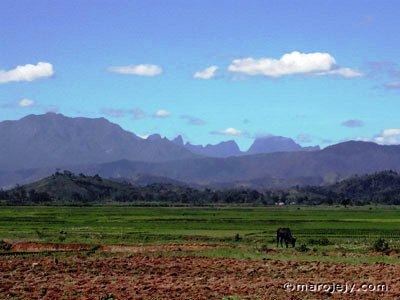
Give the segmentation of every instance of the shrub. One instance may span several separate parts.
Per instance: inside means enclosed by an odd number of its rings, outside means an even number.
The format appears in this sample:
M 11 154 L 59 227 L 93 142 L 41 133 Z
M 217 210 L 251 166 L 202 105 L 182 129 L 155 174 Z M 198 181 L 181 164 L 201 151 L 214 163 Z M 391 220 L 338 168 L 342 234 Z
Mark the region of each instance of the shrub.
M 66 232 L 62 230 L 61 230 L 59 234 L 59 237 L 58 238 L 60 242 L 64 242 L 65 241 L 67 236 L 67 232 Z
M 88 250 L 86 254 L 88 255 L 92 255 L 93 254 L 102 247 L 99 245 L 95 245 L 89 250 Z
M 308 240 L 308 243 L 312 245 L 316 245 L 325 246 L 333 244 L 329 241 L 329 239 L 325 237 L 321 237 L 323 238 L 314 239 L 312 238 Z
M 298 247 L 297 246 L 297 251 L 302 252 L 308 252 L 310 249 L 306 246 L 308 245 L 302 244 Z
M 39 239 L 41 239 L 45 238 L 45 234 L 41 231 L 39 230 L 35 230 L 36 233 Z
M 7 251 L 11 250 L 12 244 L 6 242 L 2 240 L 0 240 L 0 250 Z
M 238 242 L 243 239 L 242 238 L 238 233 L 235 235 L 234 241 L 235 239 L 235 242 Z
M 376 240 L 373 245 L 373 249 L 378 252 L 385 252 L 385 251 L 389 250 L 389 246 L 388 242 L 384 239 L 382 238 L 380 238 Z

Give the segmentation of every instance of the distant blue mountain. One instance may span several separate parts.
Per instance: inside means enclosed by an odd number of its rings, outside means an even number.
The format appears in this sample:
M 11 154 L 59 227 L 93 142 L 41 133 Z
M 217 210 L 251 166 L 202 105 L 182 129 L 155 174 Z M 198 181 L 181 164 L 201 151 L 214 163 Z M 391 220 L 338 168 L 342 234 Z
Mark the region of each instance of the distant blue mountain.
M 199 145 L 194 145 L 188 142 L 185 144 L 181 135 L 179 135 L 171 141 L 176 144 L 184 147 L 193 153 L 209 157 L 224 157 L 237 156 L 251 154 L 269 153 L 278 152 L 308 151 L 315 151 L 320 150 L 319 146 L 302 147 L 290 138 L 278 136 L 268 136 L 255 139 L 249 150 L 245 152 L 241 151 L 237 144 L 234 140 L 225 141 L 214 145 L 210 144 L 205 146 Z
M 125 159 L 152 162 L 191 158 L 197 156 L 186 149 L 160 137 L 154 136 L 147 139 L 143 139 L 130 132 L 124 130 L 118 125 L 110 122 L 104 118 L 85 118 L 81 117 L 73 118 L 67 117 L 61 114 L 48 113 L 41 115 L 29 115 L 19 120 L 0 122 L 0 170 L 12 170 L 51 167 L 61 167 L 67 165 L 98 163 Z
M 246 154 L 255 154 L 266 153 L 283 152 L 306 151 L 315 151 L 320 150 L 320 146 L 303 147 L 295 142 L 293 139 L 285 137 L 279 136 L 267 136 L 261 137 L 256 139 L 248 150 Z

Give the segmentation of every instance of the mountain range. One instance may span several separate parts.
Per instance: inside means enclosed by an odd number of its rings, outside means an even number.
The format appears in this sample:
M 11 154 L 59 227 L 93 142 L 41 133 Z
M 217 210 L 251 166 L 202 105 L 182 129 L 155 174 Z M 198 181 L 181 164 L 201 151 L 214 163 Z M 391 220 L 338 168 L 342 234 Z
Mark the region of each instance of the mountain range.
M 135 161 L 165 161 L 180 158 L 192 158 L 196 156 L 188 150 L 165 139 L 143 139 L 130 132 L 124 130 L 118 125 L 114 124 L 103 118 L 70 118 L 60 114 L 49 113 L 42 115 L 29 115 L 17 121 L 6 121 L 0 122 L 0 170 L 12 170 L 49 167 L 60 167 L 70 165 L 107 162 L 123 159 L 127 159 Z
M 330 146 L 323 149 L 302 147 L 289 138 L 270 136 L 256 139 L 248 151 L 241 151 L 234 141 L 222 142 L 216 145 L 201 146 L 184 143 L 181 135 L 171 141 L 156 134 L 144 139 L 102 118 L 70 118 L 59 114 L 50 113 L 42 115 L 30 115 L 16 121 L 0 121 L 0 187 L 8 187 L 33 181 L 52 174 L 58 168 L 91 175 L 98 174 L 106 178 L 125 179 L 130 182 L 150 183 L 159 181 L 168 182 L 181 182 L 187 184 L 220 187 L 237 187 L 242 186 L 260 188 L 330 184 L 356 174 L 362 174 L 391 169 L 400 171 L 400 146 L 384 146 L 369 142 L 349 141 Z
M 255 139 L 253 143 L 247 151 L 241 151 L 235 140 L 224 141 L 214 145 L 208 143 L 206 146 L 198 145 L 194 145 L 189 142 L 184 143 L 182 136 L 180 135 L 172 140 L 172 142 L 183 147 L 196 154 L 209 157 L 224 157 L 237 156 L 251 154 L 269 153 L 278 152 L 312 151 L 320 150 L 320 146 L 303 147 L 290 138 L 279 136 L 262 136 Z
M 290 185 L 329 184 L 356 174 L 363 174 L 390 169 L 395 170 L 400 170 L 400 146 L 383 146 L 366 142 L 351 141 L 334 145 L 319 151 L 280 152 L 223 158 L 200 157 L 192 159 L 154 163 L 142 162 L 134 162 L 126 160 L 94 165 L 83 169 L 86 174 L 99 174 L 104 177 L 123 178 L 130 178 L 136 175 L 145 173 L 154 176 L 167 177 L 178 181 L 203 185 L 220 186 L 259 186 L 268 187 L 275 186 L 280 187 Z M 83 170 L 79 168 L 73 171 Z

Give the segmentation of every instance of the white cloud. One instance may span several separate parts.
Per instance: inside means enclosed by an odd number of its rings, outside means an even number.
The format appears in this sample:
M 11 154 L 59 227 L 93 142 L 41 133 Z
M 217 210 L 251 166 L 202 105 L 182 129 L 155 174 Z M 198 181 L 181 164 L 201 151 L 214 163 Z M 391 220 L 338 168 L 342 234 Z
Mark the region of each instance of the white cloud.
M 159 118 L 166 118 L 170 116 L 172 114 L 168 111 L 163 109 L 160 109 L 155 112 L 154 117 Z
M 293 52 L 285 54 L 278 59 L 270 58 L 265 58 L 255 59 L 251 57 L 233 60 L 227 69 L 231 72 L 239 73 L 252 76 L 259 75 L 276 78 L 287 75 L 304 74 L 333 75 L 337 75 L 349 78 L 361 76 L 363 74 L 349 68 L 340 68 L 336 65 L 336 61 L 334 57 L 328 53 L 314 52 L 316 53 L 302 53 L 294 50 Z
M 400 128 L 393 128 L 391 129 L 385 129 L 378 135 L 376 136 L 371 140 L 379 144 L 386 145 L 395 145 L 400 144 Z
M 142 139 L 147 139 L 149 136 L 149 134 L 141 134 L 143 135 L 139 134 L 138 133 L 138 137 L 140 137 Z
M 222 135 L 230 136 L 234 136 L 239 137 L 237 136 L 242 136 L 243 132 L 240 130 L 231 127 L 223 130 L 218 131 L 214 131 L 210 132 L 211 134 Z
M 139 64 L 139 65 L 117 66 L 108 68 L 109 71 L 115 73 L 129 75 L 147 76 L 150 77 L 160 75 L 163 71 L 161 67 L 156 65 L 148 64 Z
M 34 105 L 35 103 L 35 101 L 30 99 L 24 98 L 22 99 L 18 102 L 18 105 L 21 107 L 30 107 Z
M 35 65 L 31 64 L 21 65 L 13 69 L 7 71 L 3 70 L 0 70 L 0 83 L 16 82 L 25 81 L 32 81 L 41 78 L 47 77 L 51 77 L 54 73 L 52 64 L 45 62 L 39 62 Z
M 338 68 L 326 72 L 322 72 L 317 75 L 336 75 L 341 76 L 347 78 L 352 78 L 364 76 L 362 75 L 364 74 L 356 70 L 349 68 Z
M 218 68 L 217 66 L 213 65 L 203 70 L 196 72 L 193 76 L 194 78 L 199 79 L 210 79 L 214 77 Z

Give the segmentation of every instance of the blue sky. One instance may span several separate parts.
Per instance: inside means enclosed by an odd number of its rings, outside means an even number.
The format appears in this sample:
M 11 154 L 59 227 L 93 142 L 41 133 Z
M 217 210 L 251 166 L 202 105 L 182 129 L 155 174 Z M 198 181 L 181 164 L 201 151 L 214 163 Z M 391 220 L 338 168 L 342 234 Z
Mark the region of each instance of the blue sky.
M 400 37 L 398 33 L 400 6 L 399 1 L 110 1 L 14 1 L 2 0 L 0 6 L 0 120 L 17 119 L 27 114 L 57 111 L 68 116 L 104 117 L 141 136 L 157 132 L 170 138 L 180 134 L 193 143 L 214 143 L 224 140 L 234 139 L 245 150 L 256 136 L 270 134 L 290 137 L 305 145 L 319 144 L 323 146 L 348 139 L 368 139 L 384 144 L 400 143 L 399 115 L 400 103 Z

